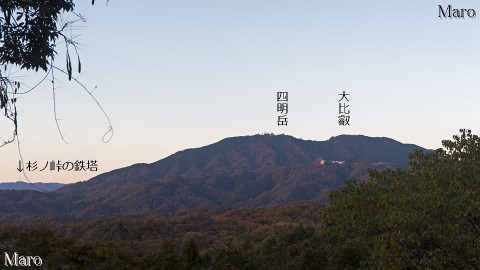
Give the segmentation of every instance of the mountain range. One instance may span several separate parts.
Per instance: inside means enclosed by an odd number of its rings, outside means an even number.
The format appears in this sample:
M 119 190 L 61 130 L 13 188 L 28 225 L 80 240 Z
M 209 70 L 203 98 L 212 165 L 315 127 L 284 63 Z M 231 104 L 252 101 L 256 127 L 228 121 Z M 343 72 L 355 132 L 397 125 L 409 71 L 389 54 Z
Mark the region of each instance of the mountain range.
M 35 191 L 0 191 L 1 214 L 6 216 L 55 214 L 72 216 L 76 218 L 86 218 L 105 215 L 119 215 L 136 216 L 187 211 L 196 208 L 210 205 L 230 207 L 250 207 L 275 206 L 297 201 L 309 201 L 319 203 L 327 203 L 329 192 L 339 189 L 349 178 L 367 179 L 367 169 L 408 168 L 408 154 L 415 149 L 430 151 L 416 145 L 404 144 L 389 138 L 357 135 L 344 135 L 333 137 L 326 141 L 315 141 L 303 140 L 285 135 L 272 135 L 268 134 L 228 138 L 204 147 L 183 150 L 151 164 L 136 164 L 99 175 L 89 180 L 67 185 L 53 192 L 43 193 Z
M 66 184 L 58 183 L 43 183 L 39 182 L 33 183 L 29 183 L 21 181 L 16 181 L 18 182 L 14 182 L 0 183 L 0 190 L 38 190 L 45 191 L 47 192 L 56 190 L 65 185 Z

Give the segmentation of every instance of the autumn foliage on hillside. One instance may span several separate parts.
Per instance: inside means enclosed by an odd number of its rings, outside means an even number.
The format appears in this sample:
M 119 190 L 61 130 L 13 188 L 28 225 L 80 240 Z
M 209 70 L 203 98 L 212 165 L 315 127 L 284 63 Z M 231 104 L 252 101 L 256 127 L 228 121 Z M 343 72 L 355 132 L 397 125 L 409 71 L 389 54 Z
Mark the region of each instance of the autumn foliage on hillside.
M 217 207 L 207 207 L 188 212 L 167 216 L 152 216 L 139 218 L 111 217 L 104 217 L 82 221 L 77 221 L 66 218 L 50 217 L 45 216 L 23 220 L 20 224 L 0 226 L 0 249 L 9 252 L 17 251 L 23 254 L 35 254 L 36 249 L 43 250 L 38 255 L 46 262 L 44 266 L 51 270 L 57 267 L 69 267 L 73 269 L 166 269 L 224 269 L 228 265 L 232 269 L 294 269 L 301 265 L 310 265 L 309 269 L 316 269 L 317 260 L 310 260 L 309 257 L 318 252 L 317 247 L 320 212 L 323 207 L 312 203 L 294 203 L 273 208 L 239 209 L 232 209 Z M 271 259 L 282 259 L 272 264 Z
M 67 185 L 53 192 L 48 193 L 19 191 L 0 191 L 0 220 L 10 219 L 15 220 L 20 216 L 47 215 L 51 214 L 73 216 L 80 219 L 86 219 L 109 215 L 142 216 L 188 211 L 201 207 L 212 205 L 227 207 L 260 207 L 284 205 L 291 202 L 308 201 L 319 203 L 326 203 L 330 192 L 340 189 L 349 178 L 364 179 L 368 178 L 367 169 L 404 168 L 408 166 L 408 153 L 414 149 L 428 150 L 414 145 L 404 144 L 388 138 L 374 138 L 357 135 L 345 135 L 332 138 L 326 141 L 307 141 L 284 135 L 256 135 L 228 138 L 201 148 L 184 150 L 151 164 L 137 164 L 98 175 L 90 180 Z
M 26 217 L 20 223 L 0 226 L 0 249 L 21 252 L 43 256 L 46 269 L 66 268 L 77 269 L 330 269 L 480 269 L 480 138 L 467 130 L 463 130 L 451 140 L 442 141 L 444 148 L 431 152 L 413 151 L 410 156 L 410 169 L 369 170 L 369 181 L 350 180 L 340 191 L 331 193 L 329 205 L 320 205 L 310 202 L 297 202 L 274 207 L 253 208 L 205 207 L 174 213 L 133 217 L 119 216 L 102 216 L 86 219 L 78 219 L 73 216 L 43 215 L 36 217 Z

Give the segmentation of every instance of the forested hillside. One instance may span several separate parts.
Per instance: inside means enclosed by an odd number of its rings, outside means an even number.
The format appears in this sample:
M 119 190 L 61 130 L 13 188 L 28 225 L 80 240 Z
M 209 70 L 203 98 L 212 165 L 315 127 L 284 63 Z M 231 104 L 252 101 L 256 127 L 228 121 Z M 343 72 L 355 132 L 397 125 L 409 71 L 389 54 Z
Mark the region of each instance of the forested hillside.
M 0 201 L 6 206 L 0 209 L 3 218 L 14 218 L 21 216 L 52 214 L 61 215 L 71 215 L 77 218 L 89 218 L 104 215 L 142 216 L 156 214 L 180 212 L 206 206 L 241 207 L 254 207 L 275 206 L 298 201 L 308 201 L 325 204 L 328 200 L 328 194 L 342 187 L 345 181 L 352 178 L 367 179 L 367 168 L 383 169 L 388 168 L 407 168 L 408 153 L 415 149 L 426 150 L 418 146 L 398 142 L 388 138 L 375 138 L 363 136 L 342 135 L 325 141 L 307 141 L 284 135 L 257 135 L 251 136 L 228 138 L 208 146 L 181 151 L 151 164 L 137 164 L 102 174 L 87 181 L 67 185 L 54 192 L 43 194 L 36 192 L 12 192 L 0 191 Z
M 78 269 L 341 269 L 476 269 L 480 267 L 480 178 L 480 138 L 467 130 L 461 130 L 461 134 L 443 142 L 444 148 L 427 152 L 416 150 L 410 156 L 410 169 L 369 169 L 369 180 L 350 180 L 339 190 L 331 193 L 329 205 L 321 205 L 310 202 L 299 202 L 259 208 L 202 207 L 196 209 L 143 216 L 102 216 L 86 219 L 70 215 L 43 215 L 14 219 L 0 227 L 0 249 L 42 256 L 45 269 L 65 268 Z

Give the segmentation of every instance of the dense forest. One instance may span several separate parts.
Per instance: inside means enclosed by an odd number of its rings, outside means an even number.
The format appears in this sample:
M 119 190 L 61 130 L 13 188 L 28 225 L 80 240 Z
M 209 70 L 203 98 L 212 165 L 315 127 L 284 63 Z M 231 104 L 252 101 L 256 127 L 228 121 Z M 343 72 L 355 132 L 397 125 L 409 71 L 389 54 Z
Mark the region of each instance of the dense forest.
M 34 218 L 17 223 L 3 226 L 0 230 L 0 248 L 10 253 L 17 252 L 21 254 L 35 254 L 43 259 L 45 269 L 272 269 L 301 269 L 301 264 L 308 269 L 318 269 L 317 264 L 325 260 L 312 261 L 318 246 L 319 217 L 322 207 L 311 203 L 294 203 L 280 207 L 249 209 L 204 208 L 187 213 L 182 213 L 172 216 L 154 216 L 139 218 L 106 217 L 75 222 L 67 218 L 45 217 Z M 284 261 L 272 264 L 271 259 L 280 258 Z
M 480 138 L 467 130 L 461 130 L 460 134 L 442 142 L 444 147 L 433 152 L 413 151 L 410 155 L 410 169 L 369 170 L 369 181 L 349 180 L 341 190 L 330 193 L 330 204 L 323 206 L 310 202 L 298 202 L 275 207 L 245 208 L 205 207 L 182 213 L 136 217 L 105 216 L 86 220 L 77 220 L 73 217 L 63 216 L 46 216 L 30 217 L 0 227 L 0 248 L 8 252 L 41 256 L 44 262 L 43 269 L 480 269 L 480 263 L 480 159 Z

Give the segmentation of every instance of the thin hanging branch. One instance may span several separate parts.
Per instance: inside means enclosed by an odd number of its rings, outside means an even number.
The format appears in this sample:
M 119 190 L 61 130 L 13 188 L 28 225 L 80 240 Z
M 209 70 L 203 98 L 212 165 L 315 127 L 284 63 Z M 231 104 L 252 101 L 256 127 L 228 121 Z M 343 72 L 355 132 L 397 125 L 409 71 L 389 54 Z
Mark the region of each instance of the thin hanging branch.
M 21 153 L 18 128 L 17 95 L 25 95 L 36 89 L 50 76 L 52 85 L 53 111 L 57 128 L 62 140 L 67 143 L 60 127 L 57 115 L 55 78 L 54 69 L 66 75 L 69 80 L 73 80 L 85 90 L 100 108 L 108 122 L 108 129 L 101 139 L 105 142 L 109 142 L 114 133 L 110 119 L 98 101 L 93 95 L 78 79 L 73 76 L 73 67 L 70 52 L 70 47 L 74 49 L 78 63 L 78 72 L 83 71 L 78 49 L 78 44 L 75 40 L 76 36 L 67 36 L 65 31 L 71 31 L 76 23 L 80 21 L 85 22 L 85 18 L 79 13 L 75 12 L 73 0 L 39 1 L 10 0 L 0 2 L 0 110 L 7 119 L 12 122 L 12 137 L 6 139 L 0 138 L 0 147 L 4 146 L 17 140 L 19 156 L 23 167 L 23 157 Z M 42 69 L 46 74 L 41 80 L 28 90 L 20 91 L 20 83 L 4 73 L 8 67 L 15 67 L 21 70 L 37 72 Z M 56 48 L 58 39 L 66 44 L 66 70 L 58 68 L 54 64 L 57 54 Z M 75 15 L 77 19 L 64 22 L 61 15 L 70 13 Z M 30 182 L 23 169 L 24 177 L 38 190 L 45 191 Z M 96 2 L 92 0 L 92 5 Z M 5 68 L 3 73 L 1 69 Z
M 104 115 L 108 123 L 108 127 L 102 138 L 103 143 L 107 143 L 110 141 L 114 134 L 113 125 L 112 127 L 111 121 L 108 115 L 103 108 L 99 102 L 95 97 L 92 92 L 97 88 L 95 86 L 90 92 L 87 87 L 76 78 L 72 77 L 71 79 L 76 82 L 79 86 L 83 88 L 85 91 L 93 100 L 97 105 Z M 53 69 L 55 69 L 65 74 L 66 76 L 69 73 L 55 66 L 53 66 Z
M 36 72 L 40 69 L 45 70 L 45 76 L 30 89 L 23 91 L 17 91 L 21 88 L 19 83 L 0 73 L 0 107 L 5 117 L 13 123 L 13 135 L 10 139 L 0 141 L 0 147 L 12 142 L 18 137 L 18 123 L 16 101 L 16 95 L 23 95 L 29 93 L 35 89 L 51 75 L 53 106 L 56 125 L 62 140 L 67 143 L 61 131 L 57 114 L 55 91 L 55 78 L 53 68 L 65 74 L 69 80 L 73 80 L 87 92 L 99 107 L 107 119 L 108 123 L 108 129 L 101 139 L 105 142 L 109 142 L 114 134 L 110 119 L 98 101 L 93 95 L 78 79 L 73 77 L 73 66 L 69 48 L 73 47 L 78 63 L 77 69 L 79 73 L 83 70 L 78 48 L 78 44 L 75 40 L 76 36 L 66 36 L 67 31 L 71 31 L 79 21 L 86 22 L 85 17 L 74 11 L 74 5 L 73 0 L 61 0 L 47 3 L 32 1 L 26 3 L 22 0 L 12 0 L 8 1 L 0 1 L 0 66 L 7 68 L 7 66 L 14 66 L 27 71 L 32 70 Z M 66 55 L 66 69 L 59 68 L 53 64 L 57 53 L 55 49 L 59 38 L 65 43 Z M 63 21 L 62 14 L 74 14 L 77 19 L 73 20 Z
M 51 78 L 52 87 L 52 91 L 53 105 L 54 115 L 55 121 L 57 128 L 62 140 L 67 144 L 69 143 L 65 140 L 65 139 L 61 131 L 59 124 L 59 120 L 57 116 L 56 102 L 56 98 L 55 91 L 56 90 L 55 85 L 55 79 L 53 70 L 53 66 L 52 66 L 51 70 L 51 74 L 52 80 Z

